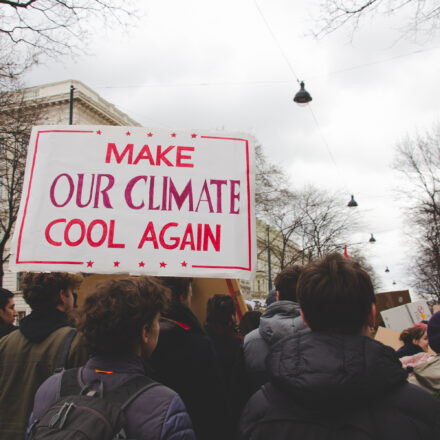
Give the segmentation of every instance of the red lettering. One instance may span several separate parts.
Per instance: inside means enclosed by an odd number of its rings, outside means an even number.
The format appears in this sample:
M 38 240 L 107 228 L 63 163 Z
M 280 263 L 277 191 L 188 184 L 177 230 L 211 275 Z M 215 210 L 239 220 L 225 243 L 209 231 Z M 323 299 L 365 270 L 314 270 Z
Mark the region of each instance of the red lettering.
M 87 229 L 87 233 L 86 235 L 88 244 L 93 247 L 98 247 L 102 245 L 104 243 L 107 236 L 107 225 L 105 221 L 101 220 L 97 219 L 99 220 L 93 220 L 90 224 Z M 97 242 L 93 241 L 92 236 L 92 231 L 95 226 L 96 225 L 101 225 L 102 229 L 101 237 Z
M 162 146 L 160 145 L 157 146 L 156 157 L 156 165 L 159 166 L 161 165 L 161 160 L 167 165 L 171 167 L 173 167 L 173 164 L 165 157 L 167 153 L 168 153 L 175 147 L 173 146 L 169 146 L 166 150 L 162 152 Z
M 64 240 L 67 245 L 73 247 L 77 246 L 83 242 L 86 233 L 86 229 L 85 225 L 83 221 L 79 219 L 73 219 L 68 223 L 64 232 Z M 80 237 L 75 241 L 70 240 L 69 234 L 70 230 L 74 225 L 78 225 L 80 228 L 81 234 L 80 232 Z
M 182 239 L 181 245 L 179 249 L 182 250 L 188 245 L 190 245 L 190 248 L 193 252 L 195 249 L 194 240 L 194 236 L 193 232 L 192 225 L 190 222 L 187 226 Z
M 152 242 L 155 249 L 158 249 L 158 244 L 156 234 L 154 229 L 153 222 L 150 221 L 147 226 L 142 237 L 138 246 L 138 248 L 142 248 L 144 244 L 147 240 Z
M 238 180 L 231 180 L 230 204 L 230 214 L 239 214 L 240 210 L 239 206 L 235 211 L 235 200 L 240 200 L 240 192 L 236 193 L 235 192 L 235 188 L 236 184 L 239 188 L 240 186 L 240 181 Z
M 115 220 L 110 220 L 109 230 L 108 247 L 109 248 L 125 248 L 125 244 L 121 243 L 114 243 L 114 236 L 115 224 Z
M 179 223 L 166 223 L 168 224 L 164 225 L 160 233 L 159 238 L 160 243 L 163 248 L 168 249 L 174 249 L 179 246 L 180 239 L 177 237 L 170 237 L 170 240 L 174 241 L 173 242 L 173 244 L 169 244 L 165 243 L 164 238 L 166 231 L 171 227 L 177 227 Z
M 176 167 L 194 167 L 194 164 L 190 163 L 183 163 L 182 160 L 190 160 L 193 158 L 189 155 L 184 155 L 183 156 L 182 151 L 194 151 L 194 147 L 179 146 L 177 147 L 176 160 Z
M 220 250 L 221 228 L 221 225 L 216 225 L 216 230 L 215 237 L 209 225 L 205 223 L 204 228 L 203 247 L 203 251 L 207 251 L 208 249 L 208 239 L 210 240 L 216 252 L 219 252 Z
M 132 197 L 131 193 L 134 186 L 139 180 L 144 180 L 144 182 L 147 182 L 147 176 L 136 176 L 129 181 L 125 190 L 125 199 L 127 204 L 129 208 L 134 209 L 140 209 L 144 207 L 144 202 L 142 201 L 140 205 L 137 205 L 137 206 L 133 204 Z
M 155 165 L 154 160 L 152 156 L 148 145 L 144 145 L 143 147 L 138 154 L 134 162 L 134 166 L 135 165 L 141 160 L 147 159 L 150 163 L 150 165 L 154 166 Z
M 54 246 L 60 246 L 63 244 L 60 242 L 55 241 L 51 238 L 50 233 L 52 226 L 58 223 L 65 223 L 66 221 L 66 219 L 57 219 L 48 224 L 45 230 L 45 237 L 48 243 Z
M 213 208 L 209 191 L 206 180 L 205 180 L 203 185 L 199 200 L 196 208 L 196 212 L 198 212 L 200 203 L 203 201 L 203 202 L 207 202 L 209 207 L 209 212 L 212 213 L 214 212 Z M 206 195 L 206 199 L 202 199 L 204 193 Z
M 115 143 L 108 143 L 108 144 L 105 163 L 110 163 L 111 157 L 112 152 L 113 154 L 115 159 L 118 164 L 121 163 L 126 154 L 128 154 L 128 164 L 132 164 L 133 152 L 133 150 L 134 144 L 127 144 L 127 145 L 121 155 L 120 155 L 118 151 Z

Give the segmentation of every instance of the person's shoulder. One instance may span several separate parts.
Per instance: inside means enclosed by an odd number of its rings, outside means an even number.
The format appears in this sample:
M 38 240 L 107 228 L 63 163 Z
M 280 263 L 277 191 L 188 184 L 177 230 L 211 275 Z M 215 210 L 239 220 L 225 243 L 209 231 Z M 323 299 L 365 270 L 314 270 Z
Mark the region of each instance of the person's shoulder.
M 39 419 L 47 410 L 51 406 L 58 400 L 61 383 L 62 373 L 58 373 L 48 377 L 40 386 L 37 391 L 35 395 L 34 401 L 33 414 L 34 418 Z
M 256 339 L 261 339 L 261 336 L 259 332 L 259 328 L 256 328 L 250 332 L 244 337 L 244 341 L 243 344 L 246 345 L 250 343 Z
M 417 385 L 406 382 L 399 386 L 394 388 L 393 391 L 384 396 L 381 400 L 381 407 L 393 408 L 401 413 L 429 424 L 433 423 L 439 426 L 440 422 L 440 400 L 434 397 L 431 393 Z
M 239 429 L 240 433 L 243 437 L 247 437 L 247 433 L 251 431 L 258 422 L 260 420 L 262 420 L 268 409 L 270 404 L 266 394 L 262 386 L 259 390 L 254 393 L 248 401 L 245 407 L 242 412 L 239 424 Z

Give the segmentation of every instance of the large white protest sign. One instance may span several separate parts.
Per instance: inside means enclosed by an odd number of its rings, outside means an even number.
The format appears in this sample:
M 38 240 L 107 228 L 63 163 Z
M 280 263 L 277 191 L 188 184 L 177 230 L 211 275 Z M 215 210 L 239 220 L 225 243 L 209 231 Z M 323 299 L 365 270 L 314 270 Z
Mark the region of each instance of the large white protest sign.
M 86 126 L 40 126 L 33 129 L 29 146 L 21 204 L 13 238 L 10 265 L 13 270 L 148 274 L 153 275 L 239 278 L 250 279 L 254 274 L 256 263 L 256 245 L 254 199 L 255 171 L 254 144 L 251 136 L 199 131 L 185 132 L 134 127 Z

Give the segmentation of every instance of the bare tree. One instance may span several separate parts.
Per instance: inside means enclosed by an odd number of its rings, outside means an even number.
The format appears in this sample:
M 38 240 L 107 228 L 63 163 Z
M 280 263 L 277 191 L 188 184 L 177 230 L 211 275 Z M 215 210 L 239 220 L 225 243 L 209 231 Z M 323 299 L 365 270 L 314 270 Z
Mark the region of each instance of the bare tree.
M 349 234 L 353 229 L 355 225 L 354 219 L 349 216 L 348 208 L 347 208 L 339 195 L 327 192 L 311 186 L 302 190 L 299 196 L 299 214 L 302 218 L 301 222 L 301 226 L 296 233 L 297 239 L 301 244 L 303 264 L 332 252 L 341 252 L 344 246 L 349 244 L 348 239 Z
M 255 200 L 257 215 L 263 218 L 267 215 L 266 214 L 281 203 L 283 198 L 283 192 L 288 191 L 288 179 L 283 169 L 270 162 L 265 155 L 261 146 L 257 144 L 255 150 L 256 156 L 256 189 Z
M 9 260 L 9 254 L 5 252 L 14 227 L 18 212 L 21 197 L 28 142 L 32 126 L 40 117 L 40 110 L 36 107 L 27 105 L 24 99 L 24 92 L 11 90 L 0 92 L 0 286 L 2 285 L 4 270 L 4 264 Z
M 20 64 L 37 60 L 42 54 L 54 57 L 62 55 L 79 53 L 83 51 L 92 31 L 106 25 L 111 26 L 115 24 L 124 25 L 133 24 L 136 14 L 133 0 L 0 0 L 0 41 L 7 41 L 13 45 L 16 60 L 20 59 Z
M 412 138 L 408 137 L 397 145 L 396 160 L 394 166 L 405 178 L 405 188 L 401 189 L 409 203 L 406 208 L 408 221 L 411 228 L 410 239 L 412 243 L 413 254 L 409 268 L 412 278 L 413 285 L 421 296 L 430 299 L 440 300 L 440 125 L 436 125 L 430 132 Z
M 392 16 L 402 11 L 405 21 L 400 31 L 402 36 L 413 37 L 428 36 L 432 36 L 440 31 L 440 8 L 438 2 L 434 0 L 322 0 L 320 4 L 321 16 L 317 18 L 314 34 L 319 37 L 326 35 L 340 28 L 350 26 L 353 33 L 367 17 L 373 18 L 375 15 L 386 16 Z

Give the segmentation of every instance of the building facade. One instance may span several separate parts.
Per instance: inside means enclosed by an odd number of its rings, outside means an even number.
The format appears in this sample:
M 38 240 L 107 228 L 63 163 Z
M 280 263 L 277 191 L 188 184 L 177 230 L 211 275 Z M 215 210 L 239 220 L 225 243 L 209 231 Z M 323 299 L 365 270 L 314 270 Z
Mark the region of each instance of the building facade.
M 37 125 L 68 125 L 70 117 L 70 103 L 71 89 L 73 85 L 73 102 L 72 125 L 92 125 L 137 126 L 142 125 L 121 111 L 114 105 L 104 99 L 93 90 L 80 81 L 72 80 L 67 80 L 29 88 L 23 90 L 23 107 L 37 107 L 39 116 Z M 6 263 L 2 286 L 14 292 L 18 292 L 15 298 L 17 312 L 19 313 L 19 319 L 24 315 L 29 312 L 29 308 L 20 295 L 20 274 L 9 271 Z

